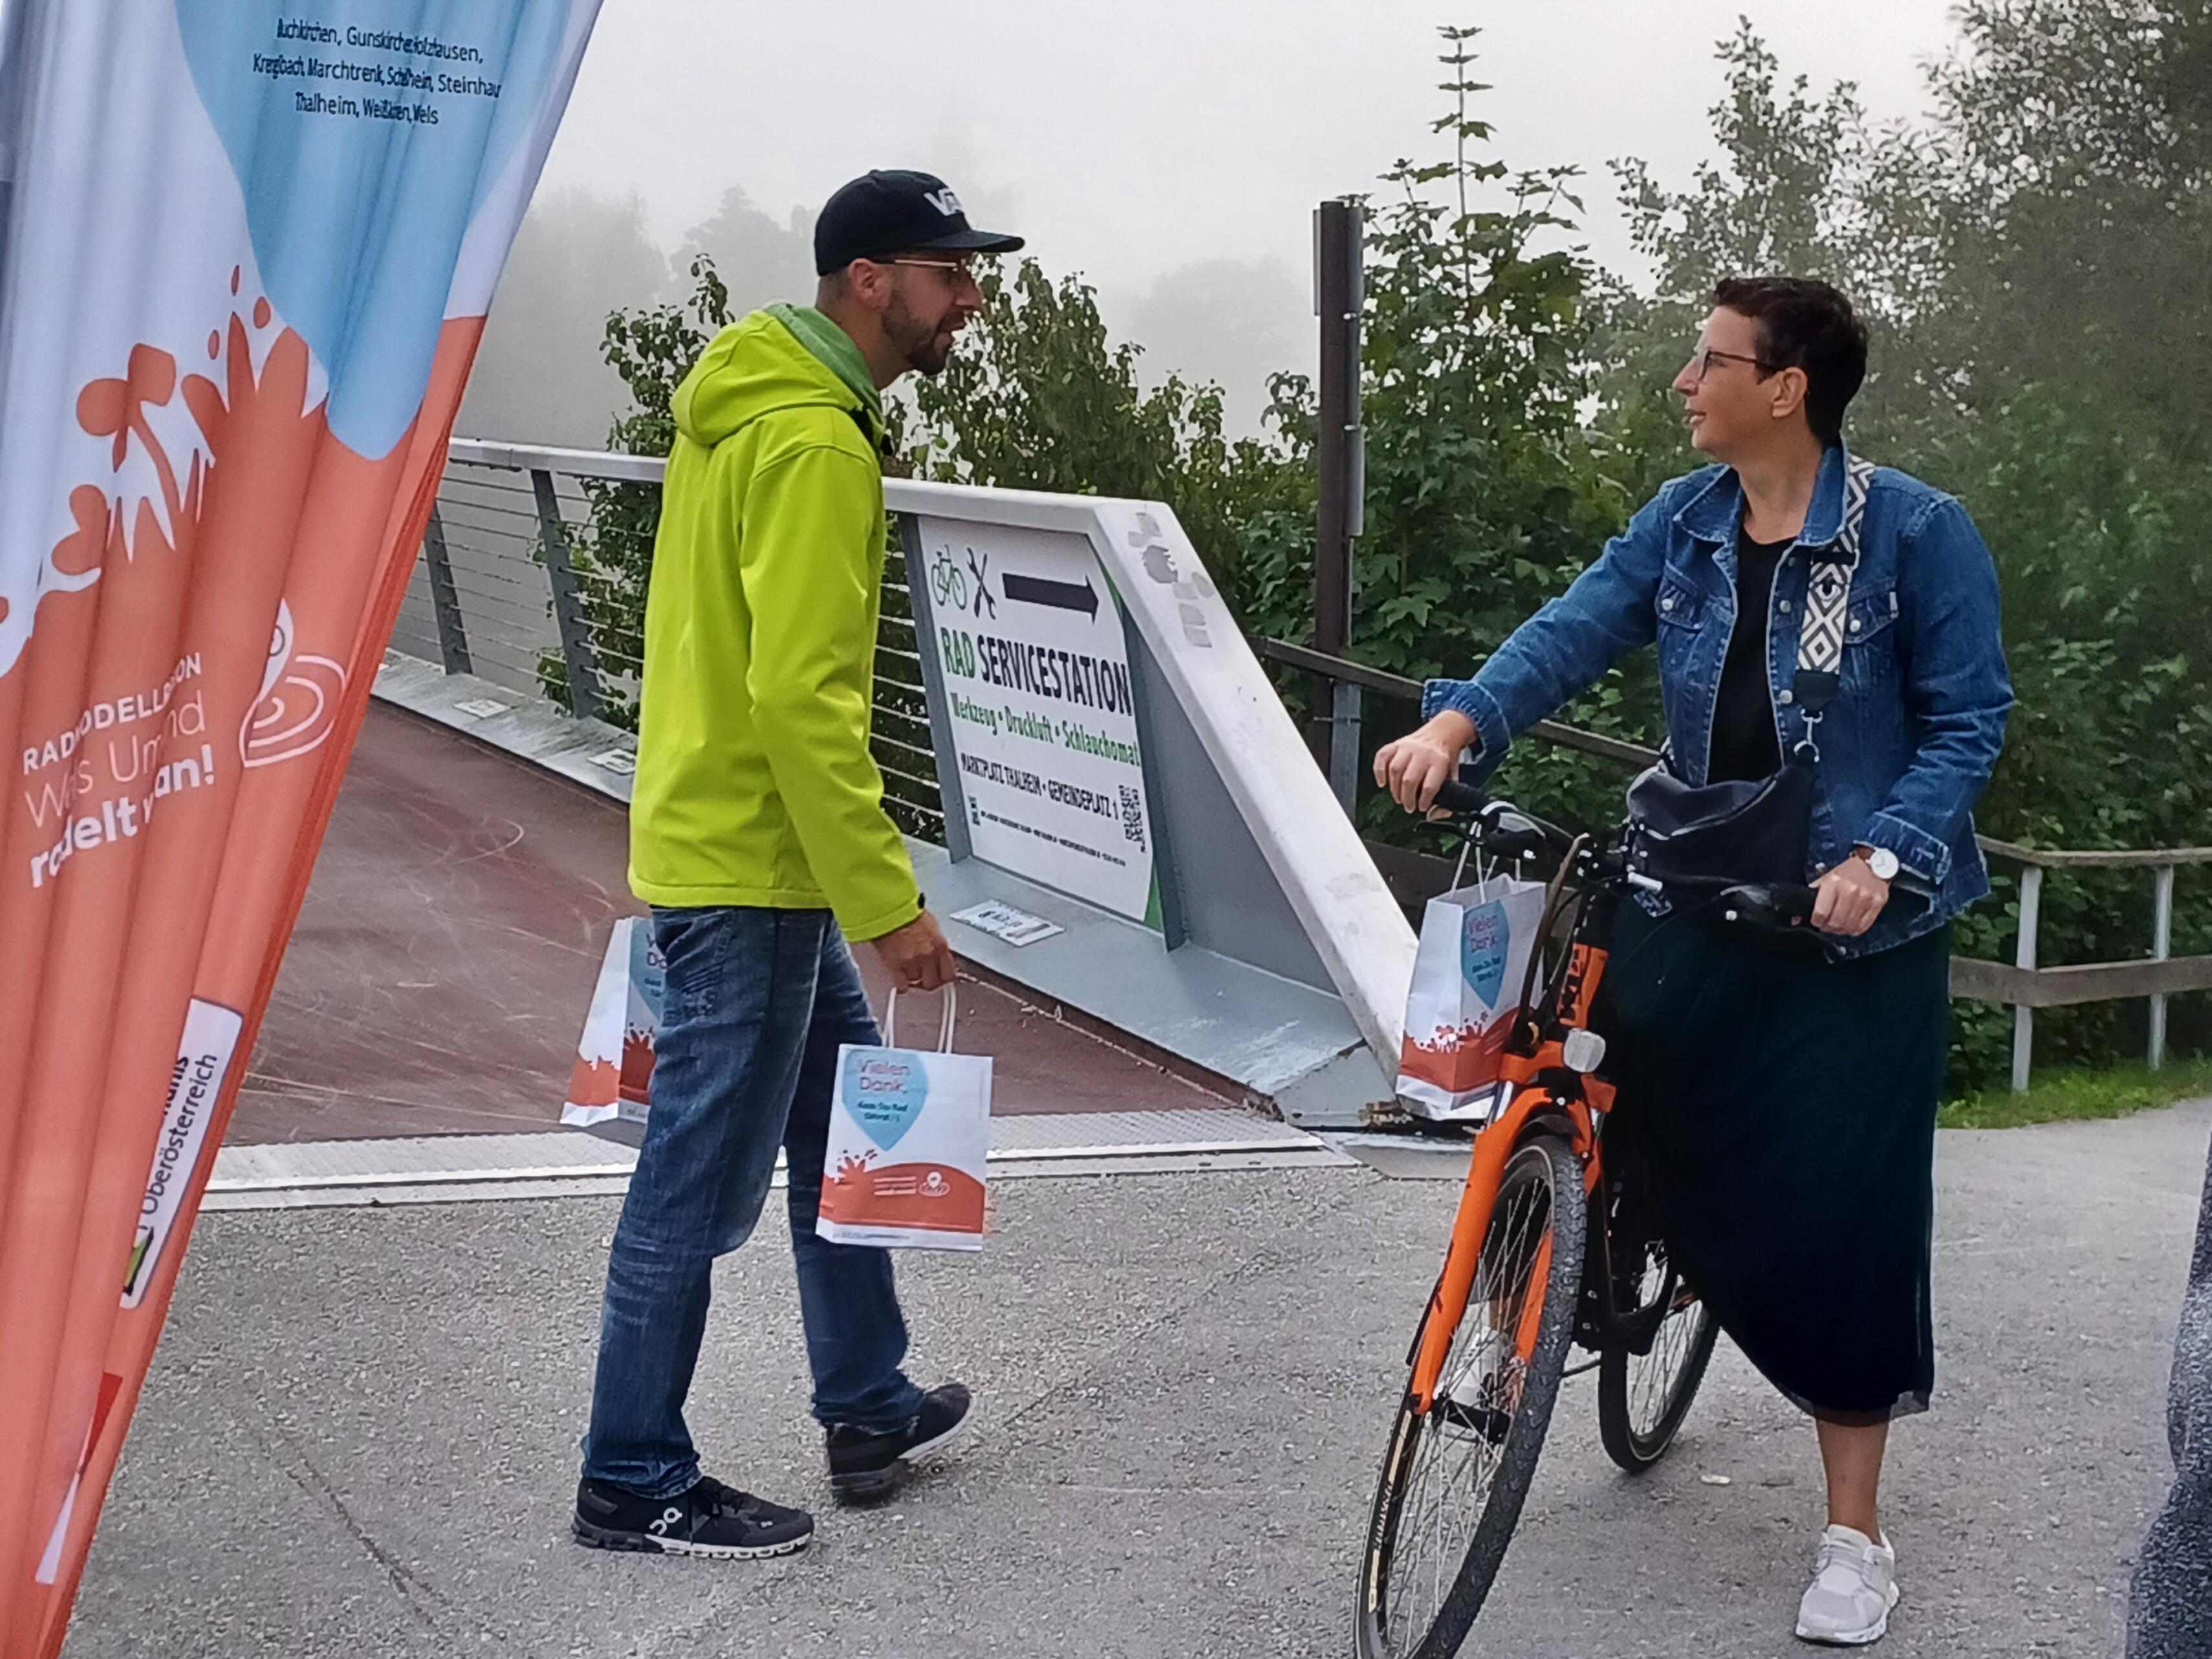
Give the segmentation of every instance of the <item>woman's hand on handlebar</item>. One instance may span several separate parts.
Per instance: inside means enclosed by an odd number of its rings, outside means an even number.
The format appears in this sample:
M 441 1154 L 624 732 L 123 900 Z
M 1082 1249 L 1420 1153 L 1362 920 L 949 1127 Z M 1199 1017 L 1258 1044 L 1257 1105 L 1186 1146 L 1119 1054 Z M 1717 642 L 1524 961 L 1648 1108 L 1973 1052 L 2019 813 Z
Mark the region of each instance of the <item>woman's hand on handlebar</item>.
M 1426 812 L 1432 807 L 1437 792 L 1444 784 L 1456 777 L 1462 752 L 1475 744 L 1479 738 L 1474 722 L 1462 714 L 1445 709 L 1413 733 L 1382 746 L 1376 756 L 1374 769 L 1376 781 L 1408 812 Z
M 1880 916 L 1890 897 L 1890 884 L 1875 875 L 1864 860 L 1850 855 L 1820 876 L 1814 884 L 1816 901 L 1811 923 L 1818 930 L 1840 938 L 1856 938 L 1865 933 Z

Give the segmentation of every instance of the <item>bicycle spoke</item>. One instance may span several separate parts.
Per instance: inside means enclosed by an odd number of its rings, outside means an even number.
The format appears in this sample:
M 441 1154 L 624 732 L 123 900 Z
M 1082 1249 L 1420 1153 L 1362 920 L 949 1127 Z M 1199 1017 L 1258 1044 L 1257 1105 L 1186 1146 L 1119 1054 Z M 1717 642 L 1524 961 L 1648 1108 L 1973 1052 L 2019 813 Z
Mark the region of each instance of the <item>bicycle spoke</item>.
M 1502 1194 L 1460 1324 L 1451 1343 L 1429 1416 L 1411 1431 L 1415 1437 L 1395 1525 L 1396 1560 L 1384 1586 L 1387 1624 L 1394 1643 L 1413 1644 L 1434 1621 L 1450 1594 L 1491 1498 L 1525 1390 L 1527 1357 L 1516 1345 L 1529 1343 L 1546 1287 L 1535 1276 L 1551 1258 L 1553 1205 L 1548 1183 L 1524 1181 Z
M 1648 1353 L 1628 1356 L 1625 1402 L 1629 1432 L 1641 1440 L 1659 1435 L 1674 1403 L 1680 1378 L 1692 1361 L 1710 1316 L 1690 1288 L 1671 1272 L 1663 1254 L 1654 1246 L 1648 1253 L 1638 1293 L 1638 1307 L 1649 1311 L 1666 1297 L 1666 1313 L 1654 1333 Z

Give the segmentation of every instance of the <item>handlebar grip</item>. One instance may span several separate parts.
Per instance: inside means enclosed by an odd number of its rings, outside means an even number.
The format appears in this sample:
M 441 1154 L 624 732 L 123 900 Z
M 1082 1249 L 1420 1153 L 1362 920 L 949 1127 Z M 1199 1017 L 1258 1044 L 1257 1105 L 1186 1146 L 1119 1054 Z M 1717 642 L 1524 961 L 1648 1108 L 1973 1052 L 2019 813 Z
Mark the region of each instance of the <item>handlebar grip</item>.
M 1811 886 L 1797 884 L 1777 884 L 1770 889 L 1775 907 L 1788 917 L 1809 921 L 1817 902 L 1817 894 Z
M 1481 810 L 1488 800 L 1481 787 L 1455 779 L 1442 785 L 1434 799 L 1433 805 L 1455 815 L 1471 816 Z
M 1811 887 L 1798 884 L 1779 883 L 1735 885 L 1723 890 L 1718 898 L 1731 920 L 1747 921 L 1757 927 L 1781 930 L 1792 930 L 1808 926 L 1814 913 L 1817 896 Z

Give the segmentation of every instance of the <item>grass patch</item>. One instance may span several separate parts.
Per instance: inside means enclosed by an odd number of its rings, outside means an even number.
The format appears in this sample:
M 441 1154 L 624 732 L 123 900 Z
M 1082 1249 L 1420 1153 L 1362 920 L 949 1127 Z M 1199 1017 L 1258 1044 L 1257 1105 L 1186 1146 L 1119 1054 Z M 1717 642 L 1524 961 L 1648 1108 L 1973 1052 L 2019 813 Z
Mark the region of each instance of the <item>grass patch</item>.
M 2028 1090 L 2018 1094 L 2001 1086 L 1944 1103 L 1939 1113 L 1939 1127 L 1948 1128 L 2006 1128 L 2051 1121 L 2094 1120 L 2121 1116 L 2212 1094 L 2212 1058 L 2173 1060 L 2156 1073 L 2140 1065 L 2100 1069 L 2053 1069 L 2035 1073 Z

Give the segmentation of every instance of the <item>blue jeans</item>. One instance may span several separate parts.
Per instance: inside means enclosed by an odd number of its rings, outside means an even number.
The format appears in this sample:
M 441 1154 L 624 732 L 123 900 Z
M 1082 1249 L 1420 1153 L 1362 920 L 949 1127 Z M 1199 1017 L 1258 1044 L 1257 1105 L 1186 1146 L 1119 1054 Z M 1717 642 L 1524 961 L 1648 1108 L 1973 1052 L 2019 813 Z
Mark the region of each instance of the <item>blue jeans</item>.
M 652 1499 L 677 1496 L 700 1478 L 698 1458 L 682 1413 L 704 1334 L 714 1258 L 737 1249 L 752 1232 L 769 1189 L 778 1146 L 788 1159 L 788 1212 L 817 1420 L 881 1430 L 906 1425 L 920 1409 L 921 1392 L 901 1371 L 908 1340 L 886 1251 L 830 1243 L 815 1232 L 839 1044 L 881 1042 L 848 948 L 828 912 L 720 908 L 655 910 L 653 934 L 666 962 L 665 995 L 645 1138 L 611 1250 L 590 1427 L 584 1443 L 583 1474 Z
M 2212 1651 L 2212 1167 L 2209 1170 L 2188 1285 L 2185 1296 L 2171 1380 L 2168 1425 L 2177 1476 L 2166 1504 L 2154 1522 L 2142 1548 L 2132 1583 L 2127 1648 L 2128 1659 L 2198 1659 Z

